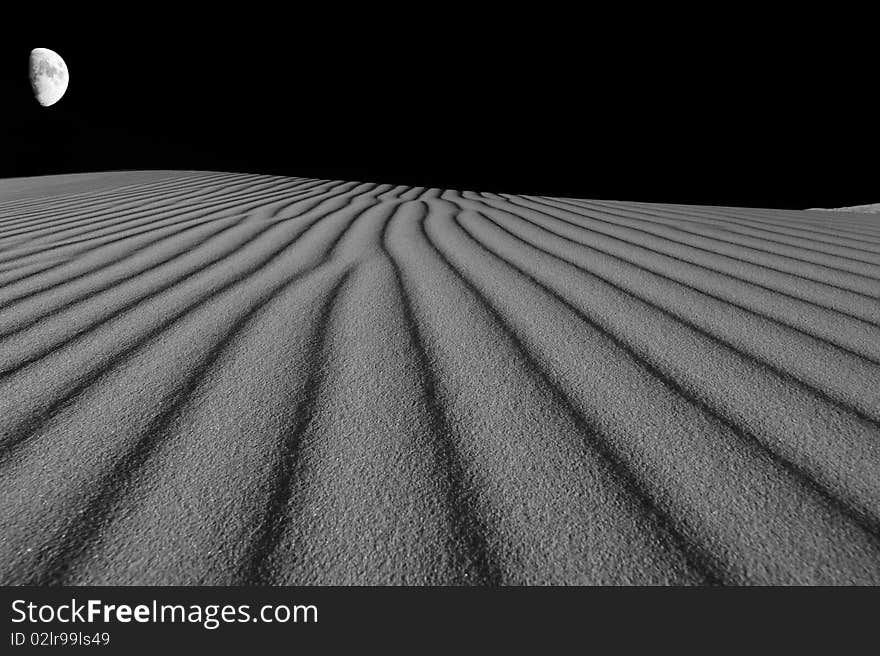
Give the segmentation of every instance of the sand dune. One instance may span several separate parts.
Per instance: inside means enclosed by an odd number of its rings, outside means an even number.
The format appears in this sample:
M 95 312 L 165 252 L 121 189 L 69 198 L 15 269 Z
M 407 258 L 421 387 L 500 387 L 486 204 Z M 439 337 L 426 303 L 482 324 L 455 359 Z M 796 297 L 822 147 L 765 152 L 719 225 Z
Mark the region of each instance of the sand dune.
M 157 171 L 0 181 L 0 583 L 27 584 L 880 584 L 880 218 L 871 215 L 577 200 L 238 174 Z
M 880 213 L 880 202 L 875 204 L 870 204 L 837 208 L 835 208 L 825 211 L 834 211 L 849 212 L 866 213 L 870 214 L 875 213 Z M 815 209 L 821 209 L 820 207 Z

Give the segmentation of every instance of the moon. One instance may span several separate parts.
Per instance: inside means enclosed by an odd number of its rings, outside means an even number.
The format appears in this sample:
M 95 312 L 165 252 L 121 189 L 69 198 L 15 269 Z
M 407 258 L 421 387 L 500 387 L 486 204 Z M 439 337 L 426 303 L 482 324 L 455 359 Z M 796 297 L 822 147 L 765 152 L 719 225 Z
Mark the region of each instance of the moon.
M 44 48 L 35 48 L 30 52 L 29 71 L 30 81 L 35 96 L 40 105 L 47 107 L 57 103 L 66 92 L 69 81 L 68 69 L 62 58 L 54 51 Z

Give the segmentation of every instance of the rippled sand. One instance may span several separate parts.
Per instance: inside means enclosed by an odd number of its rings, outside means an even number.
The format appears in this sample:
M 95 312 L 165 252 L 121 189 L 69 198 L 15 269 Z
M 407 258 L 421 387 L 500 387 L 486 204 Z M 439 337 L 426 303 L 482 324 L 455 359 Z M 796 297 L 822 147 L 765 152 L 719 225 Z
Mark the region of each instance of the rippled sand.
M 880 216 L 565 199 L 239 174 L 157 171 L 0 180 L 0 584 L 879 584 L 880 576 Z

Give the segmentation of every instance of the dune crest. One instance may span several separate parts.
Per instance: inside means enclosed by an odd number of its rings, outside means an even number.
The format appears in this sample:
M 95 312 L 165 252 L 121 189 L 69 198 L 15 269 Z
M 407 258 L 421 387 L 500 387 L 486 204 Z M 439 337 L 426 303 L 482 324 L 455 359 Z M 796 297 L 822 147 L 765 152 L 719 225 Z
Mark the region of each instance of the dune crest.
M 880 203 L 870 204 L 837 208 L 813 208 L 814 210 L 846 212 L 865 213 L 869 214 L 880 213 Z

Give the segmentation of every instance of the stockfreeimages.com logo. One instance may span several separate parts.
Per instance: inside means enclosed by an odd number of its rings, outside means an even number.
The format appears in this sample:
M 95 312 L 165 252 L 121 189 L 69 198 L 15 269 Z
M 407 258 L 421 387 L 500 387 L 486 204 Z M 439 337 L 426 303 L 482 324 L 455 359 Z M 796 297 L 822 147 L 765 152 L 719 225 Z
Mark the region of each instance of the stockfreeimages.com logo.
M 23 600 L 12 601 L 12 623 L 28 622 L 34 624 L 59 622 L 63 624 L 90 623 L 188 623 L 199 624 L 209 631 L 218 628 L 221 624 L 254 622 L 271 623 L 318 623 L 318 611 L 315 605 L 265 605 L 253 610 L 250 605 L 159 604 L 155 599 L 146 604 L 131 605 L 123 604 L 110 604 L 92 599 L 82 602 L 72 599 L 69 603 L 55 604 L 37 604 Z

